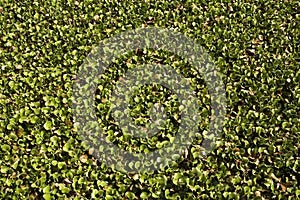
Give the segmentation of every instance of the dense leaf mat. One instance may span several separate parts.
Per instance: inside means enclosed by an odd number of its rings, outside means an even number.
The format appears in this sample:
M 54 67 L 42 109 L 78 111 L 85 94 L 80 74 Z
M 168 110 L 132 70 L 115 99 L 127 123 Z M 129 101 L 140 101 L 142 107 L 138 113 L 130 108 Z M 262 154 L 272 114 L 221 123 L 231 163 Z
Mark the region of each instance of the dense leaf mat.
M 221 3 L 217 1 L 158 1 L 154 0 L 136 1 L 99 1 L 93 0 L 73 1 L 25 1 L 1 0 L 0 5 L 0 131 L 0 199 L 81 199 L 85 198 L 114 199 L 294 199 L 300 198 L 299 178 L 300 164 L 299 154 L 300 150 L 300 59 L 299 54 L 300 28 L 299 1 L 293 0 L 230 1 Z M 226 87 L 228 106 L 223 134 L 217 148 L 205 158 L 199 158 L 198 152 L 201 142 L 201 136 L 194 142 L 189 151 L 179 158 L 177 164 L 165 168 L 160 171 L 144 174 L 127 174 L 116 171 L 98 162 L 82 145 L 72 121 L 72 86 L 78 69 L 89 52 L 101 41 L 123 30 L 153 26 L 175 29 L 198 41 L 208 52 L 215 61 Z M 105 98 L 96 98 L 98 116 L 110 139 L 125 149 L 132 149 L 141 144 L 144 150 L 163 146 L 163 141 L 175 134 L 178 123 L 178 102 L 173 94 L 165 88 L 155 85 L 148 85 L 143 88 L 140 96 L 133 94 L 132 101 L 133 108 L 132 115 L 140 124 L 147 123 L 147 117 L 144 111 L 152 103 L 160 101 L 169 109 L 170 117 L 165 132 L 148 141 L 125 140 L 120 132 L 114 139 L 115 127 L 110 116 L 105 115 L 108 104 Z M 178 69 L 191 80 L 204 106 L 200 113 L 207 118 L 199 124 L 199 132 L 204 131 L 209 120 L 209 96 L 203 81 L 189 73 L 190 66 L 186 63 L 170 53 L 151 50 L 137 50 L 134 54 L 113 64 L 106 75 L 102 77 L 103 84 L 99 85 L 99 94 L 108 95 L 111 85 L 118 81 L 123 71 L 139 63 L 151 62 L 169 64 Z

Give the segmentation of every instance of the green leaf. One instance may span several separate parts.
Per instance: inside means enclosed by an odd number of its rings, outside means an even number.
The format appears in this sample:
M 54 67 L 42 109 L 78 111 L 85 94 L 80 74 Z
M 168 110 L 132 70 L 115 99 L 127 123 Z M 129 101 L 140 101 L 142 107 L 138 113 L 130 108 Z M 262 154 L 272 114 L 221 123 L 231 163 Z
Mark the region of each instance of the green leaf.
M 65 166 L 66 166 L 65 162 L 58 162 L 58 168 L 61 169 Z
M 50 190 L 52 188 L 48 185 L 44 188 L 43 189 L 43 193 L 50 193 Z
M 47 121 L 44 125 L 43 127 L 47 130 L 51 130 L 52 128 L 52 122 L 51 121 Z
M 6 151 L 10 151 L 11 147 L 9 145 L 5 144 L 1 145 L 1 148 L 2 150 L 8 152 Z
M 52 199 L 51 194 L 47 193 L 43 195 L 43 198 L 46 200 L 51 200 Z
M 139 161 L 135 163 L 135 167 L 137 170 L 140 166 L 140 162 Z

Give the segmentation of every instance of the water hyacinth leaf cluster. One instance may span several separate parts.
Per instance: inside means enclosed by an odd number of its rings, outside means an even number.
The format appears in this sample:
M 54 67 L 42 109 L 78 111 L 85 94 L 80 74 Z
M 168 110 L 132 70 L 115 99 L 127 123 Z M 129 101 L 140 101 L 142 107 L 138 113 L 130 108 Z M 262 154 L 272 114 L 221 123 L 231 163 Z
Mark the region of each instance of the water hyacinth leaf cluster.
M 2 0 L 0 4 L 0 183 L 0 199 L 170 199 L 300 199 L 299 177 L 300 121 L 300 78 L 299 41 L 300 29 L 299 2 L 294 0 L 284 1 L 202 1 L 192 0 L 184 1 L 107 1 L 103 0 L 61 1 L 14 1 Z M 173 53 L 154 49 L 138 49 L 115 60 L 99 78 L 95 95 L 95 110 L 99 124 L 104 131 L 107 140 L 130 152 L 148 152 L 172 142 L 180 125 L 180 100 L 171 90 L 158 84 L 150 84 L 139 87 L 129 100 L 131 108 L 130 115 L 138 125 L 146 125 L 149 121 L 148 111 L 157 103 L 162 104 L 168 117 L 160 133 L 149 140 L 132 138 L 119 130 L 110 112 L 111 103 L 110 99 L 115 85 L 128 70 L 133 70 L 138 65 L 155 63 L 169 66 L 186 78 L 195 92 L 201 106 L 199 112 L 201 118 L 195 138 L 189 149 L 183 154 L 173 154 L 175 162 L 155 172 L 141 173 L 128 173 L 116 170 L 98 161 L 92 154 L 98 149 L 84 147 L 72 118 L 72 90 L 79 68 L 92 50 L 105 40 L 124 31 L 148 27 L 166 28 L 183 33 L 187 37 L 195 39 L 209 54 L 222 77 L 226 89 L 227 105 L 225 121 L 220 140 L 214 150 L 205 157 L 201 156 L 203 136 L 207 134 L 209 123 L 211 119 L 211 97 L 204 79 L 196 74 L 192 64 Z M 135 162 L 129 165 L 133 168 L 139 167 L 141 163 Z

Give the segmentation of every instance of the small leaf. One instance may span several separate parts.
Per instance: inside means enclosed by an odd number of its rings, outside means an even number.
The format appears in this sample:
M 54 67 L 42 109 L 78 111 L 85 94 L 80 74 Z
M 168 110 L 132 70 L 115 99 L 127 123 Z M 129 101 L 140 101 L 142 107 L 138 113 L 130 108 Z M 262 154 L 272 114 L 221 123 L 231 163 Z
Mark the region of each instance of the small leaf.
M 43 195 L 43 198 L 46 200 L 51 200 L 51 194 L 47 193 Z
M 10 150 L 10 146 L 6 144 L 2 144 L 4 145 L 1 145 L 1 149 L 4 151 L 9 151 Z
M 51 130 L 52 128 L 52 122 L 51 121 L 47 121 L 44 125 L 44 128 L 47 130 Z

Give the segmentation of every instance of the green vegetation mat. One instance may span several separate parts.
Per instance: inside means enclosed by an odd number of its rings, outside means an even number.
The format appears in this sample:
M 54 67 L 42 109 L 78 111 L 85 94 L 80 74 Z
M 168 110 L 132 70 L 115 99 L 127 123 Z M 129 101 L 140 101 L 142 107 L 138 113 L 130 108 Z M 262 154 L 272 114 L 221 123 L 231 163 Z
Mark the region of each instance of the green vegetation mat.
M 22 1 L 8 0 L 0 0 L 0 199 L 199 199 L 300 199 L 300 58 L 299 54 L 300 38 L 300 11 L 299 0 L 289 0 L 273 1 L 269 0 L 198 1 L 146 0 L 142 1 L 88 0 L 49 1 L 26 0 Z M 204 47 L 213 59 L 225 85 L 227 100 L 227 110 L 222 134 L 216 148 L 205 157 L 199 157 L 199 150 L 202 139 L 200 133 L 186 153 L 178 158 L 178 162 L 157 171 L 140 174 L 119 172 L 100 162 L 82 145 L 79 135 L 74 126 L 72 114 L 72 89 L 77 71 L 93 48 L 102 41 L 123 31 L 143 27 L 160 27 L 178 31 L 195 40 Z M 166 88 L 156 84 L 143 86 L 131 99 L 132 116 L 140 126 L 147 123 L 147 111 L 153 103 L 161 102 L 170 114 L 163 133 L 146 140 L 124 137 L 109 114 L 109 96 L 113 86 L 128 69 L 133 69 L 135 65 L 145 63 L 158 63 L 171 65 L 190 81 L 202 103 L 201 115 L 204 119 L 199 125 L 199 133 L 206 131 L 210 118 L 210 98 L 203 79 L 194 75 L 190 64 L 171 52 L 165 52 L 153 49 L 138 49 L 113 63 L 101 78 L 96 97 L 96 110 L 99 121 L 109 140 L 129 151 L 150 151 L 156 148 L 162 148 L 176 133 L 180 118 L 179 105 L 175 94 Z

